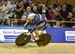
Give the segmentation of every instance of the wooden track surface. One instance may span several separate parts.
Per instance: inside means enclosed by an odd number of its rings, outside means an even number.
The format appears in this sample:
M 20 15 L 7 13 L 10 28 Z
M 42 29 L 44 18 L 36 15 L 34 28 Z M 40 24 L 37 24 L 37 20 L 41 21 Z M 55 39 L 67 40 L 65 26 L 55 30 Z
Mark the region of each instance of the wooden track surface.
M 35 44 L 37 43 L 30 43 L 25 46 L 21 47 L 17 47 L 14 43 L 0 43 L 0 54 L 75 54 L 75 43 L 51 43 L 44 47 L 39 47 Z

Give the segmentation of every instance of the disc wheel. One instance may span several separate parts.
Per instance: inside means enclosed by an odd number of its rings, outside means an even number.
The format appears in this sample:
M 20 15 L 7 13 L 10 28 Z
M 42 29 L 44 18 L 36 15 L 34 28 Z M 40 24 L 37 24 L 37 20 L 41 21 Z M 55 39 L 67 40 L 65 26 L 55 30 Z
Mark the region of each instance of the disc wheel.
M 50 44 L 51 39 L 51 35 L 49 34 L 43 34 L 39 36 L 39 41 L 38 39 L 37 44 L 39 47 L 44 46 L 46 46 L 49 42 Z
M 26 33 L 22 33 L 22 34 L 18 36 L 15 42 L 17 46 L 23 46 L 27 44 L 30 40 L 31 36 L 27 35 L 24 34 Z

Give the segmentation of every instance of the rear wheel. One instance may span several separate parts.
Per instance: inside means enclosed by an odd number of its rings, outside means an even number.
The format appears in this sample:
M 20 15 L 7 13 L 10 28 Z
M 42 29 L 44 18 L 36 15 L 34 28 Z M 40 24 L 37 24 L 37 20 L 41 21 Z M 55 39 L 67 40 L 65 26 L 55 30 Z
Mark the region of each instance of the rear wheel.
M 22 33 L 22 34 L 18 36 L 15 42 L 17 46 L 23 46 L 27 44 L 30 40 L 31 36 L 29 35 L 25 35 L 25 33 Z
M 39 40 L 37 41 L 37 45 L 40 46 L 46 46 L 49 42 L 50 44 L 51 39 L 51 35 L 49 34 L 43 34 L 39 36 Z

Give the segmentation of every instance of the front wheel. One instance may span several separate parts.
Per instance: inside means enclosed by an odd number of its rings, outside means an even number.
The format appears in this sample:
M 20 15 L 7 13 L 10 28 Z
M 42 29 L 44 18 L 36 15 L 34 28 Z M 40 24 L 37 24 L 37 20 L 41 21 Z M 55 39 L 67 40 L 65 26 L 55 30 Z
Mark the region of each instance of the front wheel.
M 49 42 L 50 44 L 51 39 L 51 35 L 49 34 L 42 34 L 39 36 L 39 40 L 37 41 L 37 45 L 40 46 L 46 46 Z
M 22 34 L 18 36 L 15 42 L 16 45 L 19 46 L 23 46 L 27 44 L 30 40 L 31 36 L 29 35 L 24 34 L 26 33 L 22 33 Z

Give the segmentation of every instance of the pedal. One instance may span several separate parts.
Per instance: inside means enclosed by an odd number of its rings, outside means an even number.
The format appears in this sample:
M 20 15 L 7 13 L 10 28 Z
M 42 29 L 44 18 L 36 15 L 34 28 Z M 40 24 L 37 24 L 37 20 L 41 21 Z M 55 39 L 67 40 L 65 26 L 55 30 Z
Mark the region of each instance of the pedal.
M 35 40 L 31 38 L 32 42 L 35 42 Z
M 34 36 L 35 40 L 39 40 L 39 37 L 35 36 L 35 38 Z
M 40 37 L 31 37 L 31 40 L 34 42 L 40 39 L 38 38 Z

